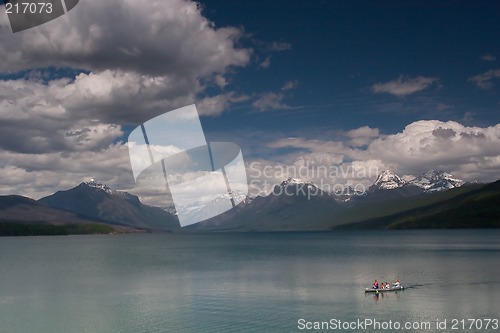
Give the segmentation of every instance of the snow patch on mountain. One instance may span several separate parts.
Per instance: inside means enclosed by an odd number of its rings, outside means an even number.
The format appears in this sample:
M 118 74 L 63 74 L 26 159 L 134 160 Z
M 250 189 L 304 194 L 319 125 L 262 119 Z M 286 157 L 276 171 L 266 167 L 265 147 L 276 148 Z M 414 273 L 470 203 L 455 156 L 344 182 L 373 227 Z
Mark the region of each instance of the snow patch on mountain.
M 210 202 L 194 202 L 184 206 L 174 206 L 173 204 L 163 208 L 166 211 L 174 215 L 183 214 L 183 215 L 188 214 L 191 216 L 196 216 L 200 214 L 207 216 L 214 212 L 227 211 L 228 201 L 232 198 L 236 207 L 241 203 L 245 205 L 249 204 L 251 200 L 248 196 L 243 193 L 239 191 L 233 191 L 230 195 L 228 192 L 218 196 Z
M 419 176 L 408 182 L 408 183 L 419 187 L 423 189 L 428 192 L 441 191 L 459 187 L 463 186 L 466 182 L 453 176 L 454 175 L 441 171 L 429 170 L 429 171 Z
M 113 194 L 113 190 L 107 185 L 102 183 L 97 182 L 94 178 L 91 178 L 90 181 L 86 182 L 82 182 L 89 187 L 102 190 L 109 194 Z
M 466 182 L 453 176 L 454 175 L 441 171 L 431 170 L 419 176 L 411 178 L 407 176 L 404 178 L 399 176 L 392 171 L 386 170 L 379 175 L 373 185 L 369 189 L 370 192 L 378 189 L 391 190 L 407 186 L 415 186 L 420 188 L 427 192 L 442 191 L 463 186 Z
M 282 187 L 283 187 L 291 185 L 313 185 L 314 187 L 314 183 L 310 182 L 308 182 L 298 179 L 291 177 L 290 177 L 284 181 L 279 185 Z
M 377 189 L 390 190 L 402 187 L 407 183 L 405 180 L 390 170 L 386 170 L 380 173 L 373 185 L 368 189 L 372 191 Z

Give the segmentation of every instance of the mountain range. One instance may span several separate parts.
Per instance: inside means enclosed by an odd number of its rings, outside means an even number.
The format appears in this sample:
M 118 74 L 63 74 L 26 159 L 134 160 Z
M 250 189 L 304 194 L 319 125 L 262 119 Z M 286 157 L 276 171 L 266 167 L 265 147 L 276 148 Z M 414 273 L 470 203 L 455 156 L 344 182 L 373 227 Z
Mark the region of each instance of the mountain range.
M 407 187 L 416 187 L 426 192 L 442 191 L 463 186 L 466 182 L 457 178 L 450 174 L 442 171 L 429 170 L 429 171 L 417 177 L 415 177 L 408 181 L 406 181 L 401 177 L 389 170 L 384 170 L 377 178 L 373 185 L 370 187 L 368 191 L 381 190 L 390 190 Z
M 18 196 L 0 196 L 0 234 L 2 224 L 45 225 L 103 225 L 113 232 L 194 232 L 229 231 L 284 231 L 377 228 L 404 228 L 435 227 L 442 228 L 465 227 L 496 227 L 500 218 L 498 195 L 500 191 L 498 182 L 490 184 L 467 183 L 446 172 L 431 170 L 417 177 L 401 177 L 386 169 L 365 192 L 349 188 L 333 193 L 323 191 L 311 182 L 290 178 L 275 186 L 270 194 L 253 198 L 240 198 L 240 204 L 236 208 L 216 217 L 181 229 L 172 206 L 162 208 L 143 205 L 137 196 L 125 192 L 115 191 L 109 187 L 94 180 L 82 183 L 71 189 L 57 192 L 38 201 Z M 194 203 L 184 208 L 194 215 L 201 205 Z M 217 208 L 219 200 L 215 199 L 202 209 Z M 234 193 L 231 195 L 241 197 L 243 193 Z M 452 215 L 456 218 L 444 218 Z M 463 219 L 468 216 L 468 223 Z
M 290 178 L 275 186 L 273 190 L 269 195 L 256 197 L 250 202 L 243 206 L 239 212 L 230 216 L 220 216 L 186 228 L 187 230 L 206 231 L 212 230 L 223 231 L 268 231 L 325 230 L 338 225 L 362 221 L 371 218 L 389 215 L 430 203 L 436 202 L 448 196 L 453 196 L 459 193 L 462 187 L 466 190 L 470 189 L 467 183 L 454 177 L 446 172 L 431 170 L 420 176 L 411 178 L 408 182 L 393 172 L 386 170 L 381 173 L 367 191 L 363 192 L 349 188 L 333 193 L 325 192 L 318 188 L 314 183 Z

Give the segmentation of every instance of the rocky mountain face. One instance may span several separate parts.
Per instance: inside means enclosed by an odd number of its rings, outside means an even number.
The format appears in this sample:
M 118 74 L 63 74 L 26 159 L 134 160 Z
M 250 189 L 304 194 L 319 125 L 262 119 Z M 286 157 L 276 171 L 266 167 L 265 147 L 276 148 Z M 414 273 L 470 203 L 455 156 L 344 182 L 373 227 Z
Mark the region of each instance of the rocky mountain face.
M 402 187 L 402 186 L 406 185 L 406 181 L 399 176 L 390 170 L 386 170 L 380 173 L 374 183 L 369 187 L 368 191 L 383 190 L 391 190 Z
M 47 206 L 57 209 L 68 211 L 90 218 L 98 219 L 110 223 L 126 225 L 154 230 L 165 231 L 175 230 L 180 228 L 177 218 L 162 209 L 157 207 L 153 207 L 142 204 L 137 196 L 125 192 L 113 191 L 108 186 L 92 181 L 83 183 L 69 190 L 63 191 L 59 191 L 52 195 L 40 199 L 39 202 Z
M 442 191 L 463 186 L 466 182 L 457 178 L 450 174 L 443 171 L 431 170 L 409 181 L 408 184 L 414 185 L 419 187 L 428 192 L 438 191 Z
M 15 195 L 11 195 L 7 196 L 0 196 L 0 221 L 12 223 L 44 223 L 57 225 L 71 223 L 94 223 L 99 222 L 99 220 L 90 218 L 68 211 L 60 210 L 47 206 L 32 199 Z
M 373 185 L 367 191 L 372 192 L 378 190 L 392 190 L 412 186 L 418 187 L 424 191 L 422 192 L 429 192 L 442 191 L 463 186 L 466 182 L 457 178 L 450 174 L 443 171 L 439 171 L 431 170 L 408 181 L 406 181 L 401 177 L 389 170 L 384 170 L 377 178 Z

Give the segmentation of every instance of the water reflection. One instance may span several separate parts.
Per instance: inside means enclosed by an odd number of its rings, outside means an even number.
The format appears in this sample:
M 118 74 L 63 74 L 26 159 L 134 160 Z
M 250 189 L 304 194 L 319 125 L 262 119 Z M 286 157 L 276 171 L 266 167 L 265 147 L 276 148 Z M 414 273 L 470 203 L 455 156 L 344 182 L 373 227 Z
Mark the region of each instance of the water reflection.
M 377 293 L 365 293 L 365 298 L 371 298 L 376 302 L 377 302 L 382 299 L 382 300 L 387 299 L 393 299 L 400 300 L 401 297 L 404 292 L 404 290 L 400 290 L 402 291 L 381 291 Z

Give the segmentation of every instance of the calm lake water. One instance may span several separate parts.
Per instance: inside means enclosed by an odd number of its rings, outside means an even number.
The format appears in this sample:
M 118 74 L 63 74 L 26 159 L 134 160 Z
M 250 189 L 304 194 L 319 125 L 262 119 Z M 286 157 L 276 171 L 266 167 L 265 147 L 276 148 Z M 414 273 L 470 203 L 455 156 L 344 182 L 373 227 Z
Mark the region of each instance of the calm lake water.
M 407 332 L 440 331 L 495 332 L 492 321 L 488 330 L 484 329 L 487 319 L 500 319 L 500 230 L 436 231 L 423 231 L 306 233 L 189 234 L 41 237 L 0 238 L 0 332 L 222 332 L 299 332 L 299 318 L 302 323 L 335 319 L 347 322 L 367 319 L 404 324 L 432 323 L 431 329 L 399 330 Z M 391 281 L 398 277 L 407 288 L 403 292 L 375 295 L 362 292 L 375 279 Z M 462 329 L 460 321 L 457 330 L 452 330 L 453 319 L 480 319 L 483 328 Z M 436 322 L 446 320 L 446 329 L 436 329 Z M 396 331 L 384 327 L 379 332 Z M 367 326 L 367 332 L 378 331 Z

